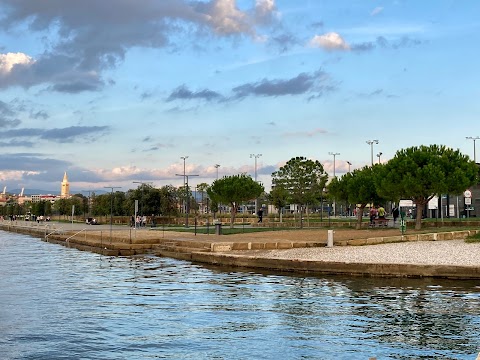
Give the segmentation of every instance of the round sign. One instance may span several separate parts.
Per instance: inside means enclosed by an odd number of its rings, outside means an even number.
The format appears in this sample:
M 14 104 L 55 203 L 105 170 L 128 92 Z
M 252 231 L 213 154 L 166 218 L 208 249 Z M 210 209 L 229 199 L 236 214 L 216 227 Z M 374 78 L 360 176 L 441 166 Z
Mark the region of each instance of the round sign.
M 471 191 L 467 189 L 467 190 L 464 191 L 464 197 L 469 198 L 473 197 L 472 196 L 472 195 Z

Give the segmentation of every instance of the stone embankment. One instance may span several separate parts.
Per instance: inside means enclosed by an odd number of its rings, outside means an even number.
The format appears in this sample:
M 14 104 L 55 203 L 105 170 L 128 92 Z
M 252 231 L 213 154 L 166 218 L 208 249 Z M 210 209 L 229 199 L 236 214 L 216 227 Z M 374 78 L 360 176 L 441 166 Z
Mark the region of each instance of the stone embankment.
M 39 237 L 46 241 L 110 256 L 127 256 L 145 254 L 151 254 L 202 263 L 273 270 L 322 274 L 341 274 L 371 276 L 439 277 L 446 278 L 480 279 L 480 243 L 468 244 L 463 241 L 467 236 L 480 232 L 480 230 L 471 230 L 398 235 L 398 230 L 335 230 L 335 247 L 326 247 L 327 239 L 327 230 L 279 231 L 222 236 L 214 235 L 195 235 L 191 233 L 143 229 L 137 231 L 123 227 L 109 228 L 96 226 L 66 230 L 67 226 L 60 226 L 56 224 L 30 224 L 5 222 L 0 224 L 0 229 Z

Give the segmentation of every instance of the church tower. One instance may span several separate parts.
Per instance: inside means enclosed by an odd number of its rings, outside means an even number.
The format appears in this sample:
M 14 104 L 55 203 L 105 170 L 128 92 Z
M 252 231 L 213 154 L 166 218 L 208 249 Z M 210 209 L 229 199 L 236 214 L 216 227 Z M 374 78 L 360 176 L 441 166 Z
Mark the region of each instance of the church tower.
M 69 183 L 66 171 L 64 174 L 63 180 L 61 184 L 61 198 L 69 198 L 70 196 Z

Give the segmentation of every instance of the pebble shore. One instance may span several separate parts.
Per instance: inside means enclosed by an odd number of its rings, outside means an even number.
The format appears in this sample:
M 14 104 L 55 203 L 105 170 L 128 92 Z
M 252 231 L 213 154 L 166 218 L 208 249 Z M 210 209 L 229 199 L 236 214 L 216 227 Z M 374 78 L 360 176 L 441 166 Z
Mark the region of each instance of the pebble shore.
M 304 248 L 298 248 L 282 250 L 262 250 L 249 253 L 260 258 L 314 261 L 374 264 L 400 264 L 423 265 L 473 266 L 477 267 L 480 266 L 480 243 L 467 243 L 463 240 L 450 240 L 446 241 L 426 241 L 394 243 L 364 246 L 347 246 L 327 248 L 328 247 Z

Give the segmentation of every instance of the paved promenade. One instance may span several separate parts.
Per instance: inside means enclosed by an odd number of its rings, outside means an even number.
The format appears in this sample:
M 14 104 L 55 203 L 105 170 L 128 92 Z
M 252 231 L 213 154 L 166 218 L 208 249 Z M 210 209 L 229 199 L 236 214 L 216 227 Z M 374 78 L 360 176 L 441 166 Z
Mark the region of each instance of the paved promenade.
M 110 256 L 134 255 L 147 253 L 204 263 L 275 270 L 313 273 L 344 274 L 368 276 L 393 276 L 432 277 L 480 279 L 480 243 L 465 243 L 463 239 L 474 231 L 464 231 L 429 233 L 416 233 L 412 231 L 402 238 L 397 229 L 369 229 L 365 230 L 339 229 L 335 230 L 335 247 L 326 247 L 328 230 L 324 229 L 295 230 L 249 233 L 224 236 L 188 233 L 145 228 L 135 230 L 124 226 L 47 223 L 43 224 L 2 222 L 2 230 L 28 233 L 64 245 L 95 252 Z

